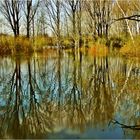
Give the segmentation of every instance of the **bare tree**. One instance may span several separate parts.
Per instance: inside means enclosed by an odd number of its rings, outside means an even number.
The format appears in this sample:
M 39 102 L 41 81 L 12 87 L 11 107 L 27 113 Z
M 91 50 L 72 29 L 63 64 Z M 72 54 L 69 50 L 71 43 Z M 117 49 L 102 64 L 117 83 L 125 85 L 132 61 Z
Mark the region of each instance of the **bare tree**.
M 65 3 L 64 7 L 65 6 L 66 7 L 65 10 L 67 13 L 72 23 L 72 39 L 73 43 L 72 41 L 72 47 L 75 48 L 75 44 L 76 40 L 75 42 L 76 36 L 76 14 L 78 7 L 79 0 L 66 0 Z
M 18 0 L 2 0 L 1 3 L 1 5 L 0 10 L 3 15 L 7 20 L 13 32 L 15 37 L 16 37 L 18 36 L 20 31 L 19 32 L 20 26 L 20 22 L 19 24 L 21 17 L 20 12 L 21 14 L 22 1 Z
M 42 35 L 43 36 L 44 35 L 45 37 L 46 33 L 47 23 L 46 18 L 45 11 L 41 9 L 40 9 L 38 14 L 37 12 L 37 25 L 36 23 L 37 27 L 37 35 Z
M 26 35 L 28 39 L 30 36 L 31 23 L 34 18 L 35 15 L 38 7 L 39 7 L 39 0 L 36 0 L 38 1 L 34 4 L 33 5 L 33 0 L 27 0 L 24 4 L 23 8 L 24 6 L 24 11 L 26 19 Z
M 82 24 L 82 12 L 83 0 L 80 0 L 78 3 L 78 9 L 77 16 L 77 20 L 78 24 L 77 22 L 78 26 L 78 41 L 79 39 L 78 43 L 80 48 L 82 44 L 82 26 L 81 28 Z
M 93 32 L 95 37 L 97 35 L 99 37 L 108 37 L 109 28 L 111 17 L 111 11 L 112 5 L 112 1 L 104 0 L 94 0 L 90 1 L 91 2 L 87 1 L 85 2 L 85 6 L 89 15 L 92 19 L 94 24 L 94 30 Z
M 60 19 L 61 15 L 61 10 L 62 2 L 59 0 L 46 0 L 45 2 L 45 6 L 47 10 L 47 12 L 49 16 L 49 25 L 52 29 L 52 30 L 56 36 L 57 38 L 57 42 L 60 49 L 60 43 L 61 29 L 60 30 L 61 26 L 61 17 Z

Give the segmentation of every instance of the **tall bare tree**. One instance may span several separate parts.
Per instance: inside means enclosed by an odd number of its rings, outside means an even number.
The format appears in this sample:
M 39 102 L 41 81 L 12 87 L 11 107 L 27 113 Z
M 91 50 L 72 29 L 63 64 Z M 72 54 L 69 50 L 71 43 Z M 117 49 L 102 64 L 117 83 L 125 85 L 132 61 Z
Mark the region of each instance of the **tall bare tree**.
M 72 25 L 72 41 L 73 41 L 72 45 L 73 49 L 75 46 L 76 40 L 75 42 L 76 36 L 76 13 L 78 8 L 78 4 L 80 0 L 66 0 L 65 4 L 66 2 L 65 6 L 66 8 L 65 9 L 71 21 Z
M 33 0 L 26 0 L 28 1 L 24 2 L 24 6 L 22 7 L 24 7 L 24 11 L 26 20 L 26 35 L 28 39 L 30 36 L 31 23 L 34 18 L 35 15 L 38 7 L 39 7 L 39 0 L 35 1 L 37 2 L 33 4 Z
M 45 12 L 45 11 L 41 9 L 37 10 L 40 12 L 38 13 L 37 14 L 37 24 L 36 22 L 37 28 L 37 35 L 43 35 L 41 36 L 45 35 L 44 36 L 46 35 L 47 23 Z
M 0 6 L 0 10 L 3 15 L 7 20 L 13 32 L 15 37 L 19 36 L 20 28 L 20 22 L 21 16 L 20 12 L 21 14 L 22 1 L 18 0 L 2 0 L 0 4 L 1 4 Z
M 109 28 L 111 17 L 111 11 L 112 5 L 112 1 L 104 0 L 91 0 L 93 1 L 88 2 L 90 1 L 87 1 L 86 0 L 85 5 L 90 17 L 92 18 L 94 26 L 94 30 L 93 32 L 95 36 L 97 35 L 99 37 L 108 37 Z
M 82 10 L 83 4 L 83 0 L 80 0 L 78 3 L 78 7 L 77 18 L 78 22 L 77 20 L 78 24 L 77 22 L 78 26 L 77 25 L 78 28 L 78 41 L 79 39 L 78 43 L 80 48 L 82 44 Z
M 46 0 L 45 3 L 45 7 L 46 7 L 49 20 L 49 25 L 51 28 L 53 32 L 57 38 L 58 47 L 60 48 L 61 44 L 60 46 L 60 42 L 61 38 L 60 40 L 61 34 L 61 15 L 62 1 L 58 0 Z

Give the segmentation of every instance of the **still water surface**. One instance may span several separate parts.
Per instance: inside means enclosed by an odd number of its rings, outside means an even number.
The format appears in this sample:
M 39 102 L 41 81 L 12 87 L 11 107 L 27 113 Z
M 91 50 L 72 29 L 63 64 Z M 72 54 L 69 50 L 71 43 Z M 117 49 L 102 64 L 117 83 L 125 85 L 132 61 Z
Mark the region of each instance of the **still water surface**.
M 117 123 L 110 123 L 113 119 L 125 125 L 140 125 L 140 65 L 138 61 L 134 61 L 118 56 L 114 56 L 94 57 L 80 53 L 77 57 L 64 51 L 60 54 L 54 51 L 48 51 L 50 52 L 39 54 L 35 54 L 31 57 L 26 56 L 6 57 L 0 58 L 0 138 L 60 138 L 58 139 L 67 138 L 99 138 L 117 138 L 115 139 L 124 138 L 140 138 L 140 130 L 133 130 L 129 128 L 121 128 L 121 125 Z

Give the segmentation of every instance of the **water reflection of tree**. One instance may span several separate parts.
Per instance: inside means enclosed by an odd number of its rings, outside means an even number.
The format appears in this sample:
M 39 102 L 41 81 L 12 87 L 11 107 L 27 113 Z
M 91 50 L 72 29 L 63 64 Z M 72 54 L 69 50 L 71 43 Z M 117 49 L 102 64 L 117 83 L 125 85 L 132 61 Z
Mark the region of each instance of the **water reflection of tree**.
M 7 91 L 7 99 L 6 103 L 7 103 L 3 112 L 1 115 L 0 121 L 1 125 L 0 129 L 1 134 L 1 138 L 24 138 L 39 134 L 42 134 L 46 132 L 51 131 L 52 125 L 52 121 L 47 110 L 43 106 L 39 104 L 37 96 L 37 91 L 39 91 L 37 83 L 33 78 L 32 76 L 31 63 L 29 58 L 27 62 L 28 78 L 26 79 L 23 78 L 20 60 L 20 58 L 16 58 L 15 64 L 15 68 L 13 74 L 10 76 L 12 77 L 8 84 L 3 91 L 3 92 Z
M 113 116 L 114 112 L 114 109 L 112 95 L 113 90 L 112 89 L 112 84 L 110 78 L 110 73 L 108 63 L 108 58 L 97 58 L 99 59 L 94 58 L 94 60 L 89 69 L 85 66 L 85 62 L 83 62 L 82 55 L 81 53 L 79 57 L 74 57 L 74 53 L 72 58 L 73 58 L 69 63 L 70 67 L 67 71 L 68 75 L 66 75 L 65 79 L 69 81 L 64 84 L 69 83 L 69 86 L 63 86 L 63 77 L 60 73 L 58 73 L 59 80 L 61 85 L 61 93 L 63 90 L 63 97 L 59 98 L 60 100 L 64 99 L 64 103 L 61 106 L 61 113 L 60 117 L 63 124 L 67 126 L 76 128 L 81 129 L 81 130 L 85 128 L 87 123 L 91 122 L 95 125 L 100 125 L 98 124 L 106 125 L 110 120 Z M 60 68 L 59 65 L 55 65 L 58 67 L 58 71 L 56 72 L 59 72 L 59 68 Z M 64 63 L 64 67 L 66 66 L 67 68 L 67 64 Z M 62 74 L 63 72 L 63 68 L 61 68 Z M 85 73 L 89 73 L 86 76 Z M 86 84 L 85 86 L 85 82 L 86 80 Z
M 12 76 L 12 78 L 9 83 L 11 84 L 7 86 L 10 86 L 9 90 L 10 90 L 8 94 L 9 94 L 9 97 L 7 101 L 7 106 L 6 104 L 7 108 L 5 110 L 4 114 L 1 121 L 1 127 L 2 131 L 0 131 L 4 133 L 2 134 L 5 134 L 3 131 L 7 131 L 11 136 L 11 133 L 13 133 L 13 136 L 18 137 L 19 137 L 20 134 L 16 132 L 19 130 L 20 124 L 19 126 L 20 122 L 21 117 L 20 119 L 20 117 L 24 115 L 24 112 L 22 106 L 23 108 L 22 104 L 21 91 L 22 93 L 21 86 L 21 73 L 20 60 L 17 60 L 15 66 L 16 64 L 14 72 Z M 15 131 L 12 130 L 17 130 Z
M 84 128 L 85 122 L 86 121 L 85 118 L 82 106 L 82 101 L 81 103 L 82 97 L 82 80 L 81 82 L 82 78 L 82 56 L 80 52 L 80 57 L 78 58 L 81 58 L 77 61 L 74 53 L 73 52 L 72 69 L 73 67 L 72 75 L 72 79 L 71 90 L 69 92 L 68 105 L 67 103 L 68 114 L 69 117 L 67 119 L 68 123 L 71 127 L 75 127 L 79 126 L 80 129 Z
M 29 92 L 30 96 L 30 100 L 29 103 L 30 103 L 29 107 L 29 111 L 27 115 L 26 119 L 28 126 L 29 132 L 31 132 L 35 134 L 39 133 L 43 133 L 51 130 L 52 125 L 52 121 L 45 107 L 40 104 L 39 102 L 39 98 L 37 94 L 41 94 L 41 90 L 40 90 L 38 85 L 36 80 L 35 82 L 32 76 L 31 65 L 30 60 L 28 60 L 28 69 L 29 83 L 28 83 L 30 88 Z M 36 93 L 37 90 L 40 93 Z M 46 103 L 47 105 L 47 102 Z
M 114 113 L 114 109 L 112 97 L 113 94 L 111 81 L 110 80 L 110 75 L 108 63 L 108 58 L 106 57 L 104 58 L 94 58 L 94 62 L 90 70 L 92 74 L 90 78 L 89 79 L 88 86 L 86 94 L 87 95 L 89 96 L 89 100 L 87 106 L 87 114 L 91 114 L 88 116 L 90 117 L 90 121 L 94 122 L 95 125 L 99 125 L 100 124 L 104 125 L 112 118 Z
M 121 77 L 119 76 L 116 77 L 116 83 L 118 86 L 118 93 L 116 96 L 117 99 L 116 104 L 114 104 L 115 109 L 117 116 L 119 111 L 119 115 L 121 119 L 116 118 L 114 118 L 118 120 L 113 121 L 113 124 L 118 125 L 123 128 L 123 132 L 124 130 L 126 136 L 130 135 L 134 137 L 135 138 L 140 138 L 139 131 L 137 130 L 140 130 L 140 120 L 139 116 L 140 108 L 140 98 L 139 94 L 140 88 L 140 80 L 139 67 L 138 63 L 133 63 L 133 66 L 128 60 L 120 63 L 124 63 L 120 69 L 120 71 L 123 70 L 121 74 Z M 123 90 L 123 92 L 122 89 L 126 80 L 127 78 L 127 81 Z M 122 92 L 120 92 L 121 90 Z
M 133 66 L 127 85 L 127 88 L 123 91 L 128 94 L 122 94 L 117 103 L 117 108 L 114 103 L 119 95 L 117 92 L 121 90 L 122 86 L 119 85 L 119 78 L 125 78 L 127 74 L 129 66 L 119 62 L 117 66 L 112 68 L 109 57 L 103 57 L 89 58 L 86 56 L 84 56 L 80 51 L 79 56 L 74 56 L 75 54 L 70 55 L 62 51 L 59 53 L 58 51 L 55 57 L 44 55 L 46 56 L 37 56 L 32 59 L 27 59 L 26 63 L 21 64 L 19 57 L 15 62 L 15 66 L 12 74 L 8 77 L 12 80 L 6 81 L 5 88 L 2 92 L 6 94 L 5 99 L 7 104 L 4 106 L 3 113 L 1 110 L 0 115 L 1 133 L 1 137 L 27 138 L 35 136 L 41 137 L 43 134 L 47 133 L 53 129 L 53 123 L 55 123 L 55 126 L 62 126 L 66 127 L 73 128 L 83 131 L 86 126 L 90 124 L 96 127 L 104 128 L 107 127 L 109 121 L 119 112 L 123 121 L 123 116 L 125 121 L 126 122 L 130 122 L 133 124 L 140 124 L 139 116 L 138 116 L 140 107 L 139 103 L 140 99 L 136 93 L 140 92 L 139 91 L 139 84 L 140 76 L 137 69 L 135 71 L 135 66 Z M 130 113 L 128 117 L 124 117 L 126 113 Z M 125 105 L 132 106 L 127 109 Z M 116 75 L 121 72 L 121 76 Z M 116 91 L 114 85 L 118 87 Z M 63 55 L 65 55 L 65 59 L 63 59 Z M 134 84 L 133 88 L 132 88 L 131 84 Z M 115 77 L 118 80 L 114 81 Z M 3 75 L 3 71 L 1 70 L 1 71 Z M 8 86 L 6 85 L 8 82 Z

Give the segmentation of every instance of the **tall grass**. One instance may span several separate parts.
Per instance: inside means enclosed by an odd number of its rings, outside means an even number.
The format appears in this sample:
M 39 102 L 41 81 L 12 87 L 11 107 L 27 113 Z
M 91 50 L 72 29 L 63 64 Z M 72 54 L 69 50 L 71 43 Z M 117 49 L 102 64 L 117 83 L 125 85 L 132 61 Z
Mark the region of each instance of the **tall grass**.
M 33 52 L 32 41 L 31 40 L 26 38 L 27 37 L 18 37 L 17 39 L 16 37 L 14 44 L 15 42 L 14 46 L 15 44 L 14 49 L 14 51 L 17 53 L 21 53 L 21 52 L 25 53 L 29 53 Z
M 0 36 L 0 53 L 1 55 L 12 54 L 20 53 L 20 52 L 24 53 L 28 53 L 33 51 L 32 44 L 30 40 L 26 38 L 21 36 L 21 37 L 14 38 L 13 36 L 9 36 L 4 35 Z
M 89 47 L 88 52 L 88 53 L 90 56 L 94 56 L 95 58 L 95 56 L 99 57 L 106 56 L 107 55 L 109 51 L 108 52 L 108 47 L 106 45 L 95 43 L 97 44 L 92 45 L 94 46 Z
M 1 35 L 0 38 L 0 55 L 12 54 L 25 53 L 30 53 L 34 51 L 38 51 L 42 50 L 47 47 L 55 44 L 52 38 L 47 37 L 43 36 L 38 36 L 33 39 L 34 38 L 29 39 L 24 36 L 20 36 L 16 38 L 12 37 L 14 36 L 5 35 Z
M 51 37 L 41 36 L 36 36 L 34 39 L 33 47 L 35 51 L 43 51 L 41 50 L 46 49 L 50 46 L 52 46 L 56 45 L 56 39 Z
M 124 55 L 131 56 L 140 56 L 140 36 L 134 37 L 134 40 L 135 44 L 130 38 L 128 39 L 127 37 L 127 40 L 120 37 L 121 38 L 113 38 L 113 37 L 107 40 L 104 38 L 98 38 L 95 40 L 93 40 L 93 36 L 92 38 L 91 36 L 87 39 L 83 37 L 82 39 L 83 41 L 83 45 L 80 49 L 83 51 L 87 50 L 87 48 L 88 48 L 88 53 L 89 55 L 98 56 L 103 56 L 108 54 L 109 49 L 110 45 L 112 47 L 116 47 L 120 48 L 120 53 Z M 49 46 L 54 46 L 57 44 L 56 39 L 57 38 L 42 36 L 38 36 L 33 39 L 27 39 L 26 37 L 22 36 L 15 38 L 13 36 L 5 35 L 0 35 L 0 55 L 16 54 L 23 53 L 30 53 L 34 51 L 42 51 L 45 49 L 49 48 Z M 65 37 L 67 38 L 62 38 L 62 45 L 66 46 L 66 48 L 71 48 L 71 42 L 72 42 L 71 38 Z M 86 45 L 89 47 L 85 47 Z
M 14 38 L 9 36 L 2 35 L 1 37 L 0 35 L 0 54 L 2 55 L 7 54 L 11 54 L 13 50 L 14 46 Z

